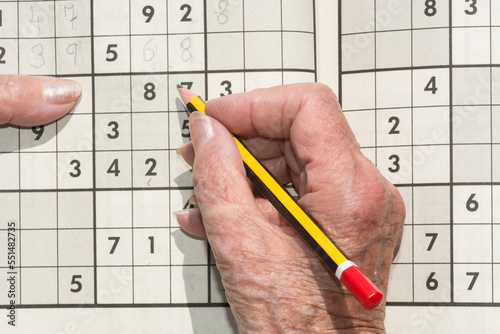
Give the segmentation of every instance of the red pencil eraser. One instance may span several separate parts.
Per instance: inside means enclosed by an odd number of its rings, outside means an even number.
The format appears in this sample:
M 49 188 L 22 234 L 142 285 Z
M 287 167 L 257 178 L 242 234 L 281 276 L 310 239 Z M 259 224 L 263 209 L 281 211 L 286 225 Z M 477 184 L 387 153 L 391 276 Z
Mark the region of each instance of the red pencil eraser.
M 344 269 L 340 278 L 341 281 L 362 305 L 366 309 L 370 310 L 378 306 L 381 302 L 383 298 L 383 294 L 371 281 L 368 277 L 364 275 L 358 267 L 354 265 Z

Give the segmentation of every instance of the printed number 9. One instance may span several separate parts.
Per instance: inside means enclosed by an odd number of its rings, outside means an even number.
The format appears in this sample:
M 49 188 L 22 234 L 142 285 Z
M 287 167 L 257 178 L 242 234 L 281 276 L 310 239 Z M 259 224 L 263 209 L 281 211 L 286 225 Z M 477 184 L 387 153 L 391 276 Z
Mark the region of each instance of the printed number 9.
M 145 22 L 145 23 L 149 23 L 152 19 L 153 17 L 155 12 L 154 7 L 148 5 L 144 7 L 142 11 L 143 15 L 147 18 Z

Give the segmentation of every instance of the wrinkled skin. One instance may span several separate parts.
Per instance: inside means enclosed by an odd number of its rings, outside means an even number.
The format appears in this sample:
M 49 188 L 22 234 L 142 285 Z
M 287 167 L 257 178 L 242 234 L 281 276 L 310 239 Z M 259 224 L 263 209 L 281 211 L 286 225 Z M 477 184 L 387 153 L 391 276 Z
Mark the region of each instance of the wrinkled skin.
M 404 204 L 396 188 L 385 179 L 371 162 L 363 156 L 332 91 L 322 84 L 298 84 L 252 91 L 209 101 L 205 109 L 208 116 L 193 112 L 190 118 L 191 141 L 177 150 L 193 168 L 193 182 L 198 208 L 177 211 L 177 220 L 185 231 L 197 236 L 206 236 L 211 245 L 230 305 L 241 333 L 384 333 L 385 302 L 372 311 L 365 310 L 295 233 L 268 202 L 256 194 L 248 180 L 238 151 L 227 129 L 239 136 L 282 183 L 292 182 L 299 195 L 298 203 L 315 218 L 339 246 L 385 294 L 387 290 L 390 265 L 399 248 L 405 214 Z

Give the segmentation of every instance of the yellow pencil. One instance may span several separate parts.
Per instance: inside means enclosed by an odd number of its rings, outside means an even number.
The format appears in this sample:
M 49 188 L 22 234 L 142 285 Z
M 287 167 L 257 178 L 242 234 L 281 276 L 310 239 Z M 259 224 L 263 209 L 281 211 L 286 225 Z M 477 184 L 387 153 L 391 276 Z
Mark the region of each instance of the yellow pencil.
M 366 309 L 372 309 L 379 305 L 383 298 L 383 294 L 357 266 L 351 261 L 346 256 L 311 216 L 304 211 L 286 189 L 282 187 L 272 174 L 261 164 L 238 138 L 232 135 L 239 150 L 249 179 L 254 183 L 256 187 L 273 205 L 308 245 Z M 205 109 L 205 103 L 201 98 L 179 84 L 177 87 L 188 112 L 198 111 L 204 113 Z

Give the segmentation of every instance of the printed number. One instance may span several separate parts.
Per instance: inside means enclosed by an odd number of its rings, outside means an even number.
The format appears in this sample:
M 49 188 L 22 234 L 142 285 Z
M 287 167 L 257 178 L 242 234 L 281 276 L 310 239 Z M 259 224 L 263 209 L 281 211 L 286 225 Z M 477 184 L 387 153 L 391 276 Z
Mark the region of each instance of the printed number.
M 74 293 L 80 292 L 82 289 L 82 283 L 77 280 L 82 278 L 82 275 L 74 275 L 72 276 L 71 285 L 76 285 L 76 287 L 75 288 L 71 288 L 70 291 Z
M 470 7 L 464 12 L 468 15 L 472 15 L 476 14 L 478 9 L 477 8 L 476 3 L 477 5 L 477 0 L 465 0 L 466 3 L 471 2 Z
M 36 141 L 40 140 L 44 132 L 44 126 L 42 125 L 43 126 L 38 126 L 32 127 L 32 132 L 36 135 L 35 140 Z
M 427 251 L 431 251 L 432 248 L 437 238 L 438 234 L 439 233 L 426 233 L 425 236 L 427 237 L 431 237 L 431 240 L 427 248 Z
M 3 60 L 3 58 L 5 55 L 6 51 L 4 47 L 0 47 L 0 64 L 5 64 L 6 62 L 7 61 Z
M 467 277 L 468 276 L 472 276 L 472 279 L 467 290 L 472 290 L 473 287 L 479 275 L 479 272 L 466 272 Z
M 107 48 L 107 52 L 108 58 L 107 56 L 106 61 L 110 62 L 114 62 L 118 57 L 118 53 L 112 48 L 116 48 L 119 46 L 116 44 L 109 44 Z
M 154 15 L 155 11 L 153 6 L 148 5 L 144 7 L 142 11 L 143 15 L 147 18 L 146 19 L 145 23 L 149 23 L 152 19 Z
M 471 194 L 466 203 L 466 207 L 468 211 L 473 212 L 477 211 L 479 207 L 479 203 L 475 200 L 474 199 L 474 198 L 476 194 L 474 193 L 472 194 Z
M 426 86 L 425 85 L 424 91 L 430 91 L 433 93 L 431 94 L 436 94 L 437 89 L 438 90 L 436 86 L 436 78 L 434 75 L 429 81 Z
M 154 238 L 155 237 L 151 236 L 147 238 L 150 240 L 150 253 L 153 254 L 154 254 Z
M 109 168 L 108 167 L 107 173 L 112 174 L 116 175 L 114 176 L 119 176 L 120 170 L 119 171 L 118 159 L 114 159 L 112 163 Z
M 230 81 L 226 80 L 225 80 L 221 82 L 221 87 L 222 85 L 227 93 L 228 94 L 220 93 L 221 98 L 223 96 L 232 94 L 232 90 L 231 89 L 232 85 Z
M 116 121 L 112 121 L 108 123 L 108 127 L 109 125 L 111 128 L 112 133 L 111 134 L 107 134 L 107 137 L 111 139 L 115 139 L 119 137 L 119 130 L 118 132 L 119 125 Z
M 157 164 L 156 160 L 152 158 L 148 158 L 145 162 L 146 165 L 151 165 L 149 169 L 145 175 L 148 176 L 156 176 L 157 174 L 158 173 L 153 170 L 155 169 Z
M 436 290 L 438 287 L 438 281 L 434 278 L 435 272 L 431 272 L 431 273 L 426 282 L 426 288 L 432 291 L 432 290 Z
M 74 165 L 74 171 L 73 171 L 69 173 L 71 177 L 76 178 L 80 176 L 81 174 L 81 168 L 80 170 L 81 165 L 80 161 L 75 159 L 70 162 L 70 165 Z
M 108 240 L 113 241 L 113 244 L 110 251 L 110 254 L 114 254 L 114 252 L 119 242 L 120 238 L 121 237 L 108 237 Z
M 190 90 L 193 84 L 193 82 L 181 82 L 180 85 L 184 87 L 185 86 L 186 88 Z
M 192 9 L 190 5 L 187 4 L 183 4 L 180 8 L 181 11 L 185 10 L 185 12 L 181 20 L 181 22 L 191 22 L 192 20 L 193 19 L 189 17 L 190 14 Z
M 145 93 L 144 91 L 144 95 L 143 95 L 146 100 L 151 101 L 155 99 L 156 95 L 155 89 L 155 85 L 152 83 L 146 83 L 144 87 Z
M 430 17 L 435 15 L 437 13 L 436 4 L 436 0 L 426 0 L 425 3 L 425 9 L 424 11 L 425 15 Z
M 400 122 L 399 118 L 395 116 L 393 116 L 389 118 L 388 123 L 394 123 L 393 127 L 391 129 L 388 134 L 399 134 L 400 132 L 397 128 Z
M 389 157 L 390 158 L 388 159 L 393 161 L 393 166 L 389 167 L 388 170 L 393 173 L 395 173 L 399 171 L 400 170 L 400 166 L 399 163 L 400 159 L 399 156 L 394 154 Z
M 0 27 L 3 26 L 3 13 L 1 9 L 0 12 Z
M 181 135 L 183 137 L 188 138 L 190 137 L 189 126 L 189 120 L 184 120 L 183 123 L 182 130 L 187 130 L 187 132 L 182 132 Z

